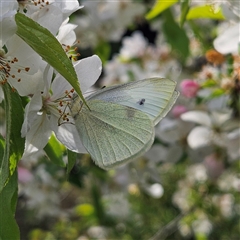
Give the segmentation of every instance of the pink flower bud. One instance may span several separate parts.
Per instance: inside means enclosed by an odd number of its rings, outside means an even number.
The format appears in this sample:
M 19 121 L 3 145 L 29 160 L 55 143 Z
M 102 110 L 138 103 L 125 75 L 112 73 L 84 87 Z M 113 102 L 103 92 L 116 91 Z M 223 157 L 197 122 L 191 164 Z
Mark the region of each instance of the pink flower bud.
M 181 105 L 175 105 L 172 109 L 171 113 L 172 113 L 175 118 L 177 118 L 182 114 L 186 112 L 187 112 L 187 108 L 185 106 Z
M 192 80 L 188 79 L 186 79 L 182 81 L 180 85 L 181 92 L 184 96 L 188 98 L 192 98 L 195 97 L 200 87 L 200 85 L 196 82 Z
M 31 172 L 27 169 L 23 167 L 20 167 L 19 165 L 18 170 L 18 178 L 19 182 L 24 183 L 30 182 L 33 178 L 33 176 Z
M 213 153 L 205 157 L 203 163 L 207 170 L 207 172 L 208 176 L 212 179 L 217 179 L 223 172 L 225 168 L 224 167 L 223 160 L 219 158 L 216 154 Z

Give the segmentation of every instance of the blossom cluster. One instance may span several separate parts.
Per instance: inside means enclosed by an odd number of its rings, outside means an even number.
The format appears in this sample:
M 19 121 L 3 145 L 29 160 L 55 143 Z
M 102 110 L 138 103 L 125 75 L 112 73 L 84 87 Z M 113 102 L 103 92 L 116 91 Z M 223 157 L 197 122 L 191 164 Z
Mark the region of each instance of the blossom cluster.
M 1 86 L 7 83 L 21 96 L 27 98 L 21 134 L 26 140 L 24 153 L 18 167 L 19 191 L 20 203 L 24 202 L 24 210 L 35 214 L 34 219 L 40 222 L 54 217 L 58 223 L 49 228 L 48 237 L 56 238 L 55 231 L 65 239 L 115 238 L 120 236 L 128 238 L 130 234 L 133 239 L 149 238 L 149 231 L 156 231 L 157 227 L 167 224 L 176 212 L 184 215 L 177 223 L 180 236 L 175 234 L 175 238 L 197 238 L 215 236 L 216 224 L 234 225 L 238 209 L 237 196 L 240 190 L 240 181 L 236 171 L 237 165 L 240 158 L 240 103 L 239 99 L 240 85 L 239 30 L 239 8 L 234 1 L 208 1 L 217 13 L 220 8 L 227 20 L 220 22 L 198 20 L 199 26 L 209 27 L 216 30 L 211 46 L 206 49 L 187 24 L 184 29 L 189 38 L 190 53 L 184 65 L 178 58 L 171 45 L 161 30 L 164 23 L 161 18 L 148 23 L 152 32 L 157 32 L 154 43 L 137 27 L 141 24 L 148 9 L 147 4 L 134 3 L 130 1 L 82 1 L 84 8 L 77 0 L 5 1 L 0 0 L 1 9 L 0 22 L 0 101 L 4 101 L 4 96 Z M 155 128 L 156 136 L 153 147 L 139 160 L 104 174 L 92 164 L 88 155 L 78 155 L 79 161 L 69 176 L 70 184 L 65 182 L 64 171 L 50 162 L 43 151 L 51 136 L 55 136 L 63 146 L 77 153 L 86 153 L 70 113 L 69 104 L 74 94 L 72 86 L 16 34 L 17 28 L 14 17 L 18 12 L 22 13 L 50 31 L 60 43 L 68 56 L 72 61 L 83 93 L 88 94 L 87 90 L 99 79 L 97 85 L 101 87 L 153 77 L 165 77 L 177 81 L 180 96 L 176 104 L 170 112 Z M 121 46 L 110 57 L 105 59 L 103 66 L 99 56 L 91 54 L 110 46 L 113 41 Z M 75 48 L 76 44 L 80 49 L 80 54 L 89 53 L 88 57 L 78 60 L 78 53 Z M 1 134 L 5 136 L 5 129 L 1 127 Z M 178 13 L 179 9 L 173 7 L 174 12 Z M 62 161 L 67 162 L 66 153 Z M 152 223 L 146 225 L 146 219 Z
M 76 25 L 69 23 L 69 16 L 74 12 L 82 8 L 77 1 L 69 1 L 64 1 L 1 1 L 2 10 L 1 23 L 1 54 L 0 58 L 1 64 L 1 84 L 9 83 L 13 89 L 17 91 L 19 95 L 29 97 L 29 101 L 25 108 L 25 117 L 21 132 L 22 136 L 26 138 L 25 150 L 22 159 L 26 159 L 44 148 L 53 132 L 61 142 L 71 150 L 79 152 L 87 152 L 84 148 L 73 124 L 60 124 L 61 121 L 70 120 L 66 117 L 69 115 L 67 105 L 71 99 L 74 91 L 71 86 L 59 73 L 55 73 L 53 68 L 50 66 L 30 47 L 16 34 L 17 27 L 15 21 L 15 14 L 19 11 L 50 31 L 61 44 L 67 55 L 72 59 L 78 79 L 81 80 L 82 91 L 85 92 L 98 78 L 101 72 L 101 60 L 95 55 L 81 60 L 77 60 L 78 53 L 74 51 L 74 45 L 76 42 L 76 35 L 74 31 Z M 0 99 L 3 99 L 3 93 L 0 87 Z M 88 70 L 91 65 L 91 71 Z
M 140 16 L 145 13 L 146 9 L 145 5 L 140 3 L 129 1 L 125 1 L 121 0 L 112 2 L 103 0 L 99 1 L 89 1 L 85 0 L 81 2 L 84 6 L 83 11 L 83 14 L 74 18 L 73 21 L 77 25 L 76 32 L 77 37 L 80 41 L 79 46 L 83 48 L 91 47 L 95 47 L 99 46 L 102 42 L 109 41 L 118 42 L 122 36 L 126 28 L 136 19 Z

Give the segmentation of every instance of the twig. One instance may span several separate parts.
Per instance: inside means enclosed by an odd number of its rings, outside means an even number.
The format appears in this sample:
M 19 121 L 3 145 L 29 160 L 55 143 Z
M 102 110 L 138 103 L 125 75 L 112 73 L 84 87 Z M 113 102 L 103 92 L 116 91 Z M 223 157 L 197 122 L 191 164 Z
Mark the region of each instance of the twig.
M 157 231 L 154 236 L 153 236 L 148 240 L 163 240 L 167 237 L 175 232 L 178 228 L 178 223 L 180 220 L 191 212 L 192 212 L 194 208 L 193 208 L 188 211 L 184 213 L 179 214 L 179 215 L 166 225 Z

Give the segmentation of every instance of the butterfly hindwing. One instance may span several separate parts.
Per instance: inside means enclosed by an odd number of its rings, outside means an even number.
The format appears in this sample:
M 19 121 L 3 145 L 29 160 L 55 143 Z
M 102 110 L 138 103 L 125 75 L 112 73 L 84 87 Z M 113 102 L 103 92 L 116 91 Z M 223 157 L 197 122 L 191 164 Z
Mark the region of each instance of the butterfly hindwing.
M 148 115 L 140 111 L 130 107 L 100 100 L 91 99 L 87 101 L 90 110 L 83 104 L 81 110 L 76 113 L 78 114 L 73 114 L 76 126 L 84 146 L 90 154 L 92 158 L 98 166 L 104 169 L 109 169 L 127 162 L 139 156 L 148 150 L 151 146 L 154 140 L 154 126 Z M 75 102 L 71 109 L 76 109 L 76 105 L 81 103 Z

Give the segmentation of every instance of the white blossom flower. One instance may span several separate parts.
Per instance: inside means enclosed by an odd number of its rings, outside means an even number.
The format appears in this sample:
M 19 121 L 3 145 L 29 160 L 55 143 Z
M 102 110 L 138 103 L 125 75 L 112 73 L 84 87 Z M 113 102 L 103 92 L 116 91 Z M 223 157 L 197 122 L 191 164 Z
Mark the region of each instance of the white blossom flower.
M 205 182 L 208 178 L 207 173 L 207 171 L 204 165 L 200 164 L 194 164 L 189 167 L 186 172 L 187 180 L 192 184 L 197 183 L 201 183 Z
M 22 12 L 26 14 L 26 16 L 27 16 L 37 22 L 42 26 L 46 28 L 54 35 L 56 35 L 63 21 L 69 17 L 72 13 L 82 8 L 77 0 L 57 0 L 39 1 L 33 0 L 31 1 L 21 1 L 20 4 L 20 8 L 22 8 Z
M 236 192 L 240 192 L 240 178 L 237 174 L 236 172 L 230 171 L 225 171 L 219 178 L 217 184 L 218 187 L 221 191 L 226 192 L 232 191 Z
M 128 25 L 132 23 L 133 19 L 137 16 L 142 14 L 145 12 L 145 8 L 144 4 L 136 3 L 129 1 L 125 1 L 121 0 L 112 2 L 110 1 L 101 0 L 99 1 L 83 1 L 82 3 L 84 6 L 84 10 L 86 14 L 80 17 L 75 18 L 73 22 L 79 26 L 76 30 L 78 40 L 81 39 L 80 46 L 83 47 L 90 47 L 88 46 L 97 47 L 98 43 L 104 40 L 117 41 L 120 39 L 125 29 Z
M 232 131 L 227 134 L 227 140 L 226 145 L 229 157 L 230 156 L 232 160 L 237 159 L 240 157 L 240 128 L 239 128 Z
M 141 32 L 137 31 L 133 33 L 132 36 L 123 38 L 123 45 L 120 51 L 120 58 L 124 59 L 122 60 L 127 60 L 136 58 L 141 57 L 144 53 L 148 44 L 146 39 L 143 36 Z
M 231 112 L 220 112 L 214 111 L 209 114 L 203 111 L 189 111 L 181 115 L 181 120 L 188 121 L 200 124 L 200 126 L 197 126 L 193 129 L 192 129 L 187 138 L 189 146 L 194 149 L 205 147 L 209 145 L 216 145 L 221 147 L 230 148 L 232 144 L 228 144 L 231 139 L 232 135 L 228 133 L 234 130 L 239 129 L 239 122 L 235 121 L 231 119 Z M 239 145 L 237 148 L 231 149 L 233 155 L 236 156 L 239 154 Z M 239 133 L 234 138 L 235 140 L 239 139 Z
M 56 37 L 57 39 L 62 45 L 67 46 L 73 46 L 76 42 L 76 35 L 74 31 L 74 30 L 77 26 L 77 25 L 69 23 L 69 18 L 67 18 L 62 24 L 59 29 L 58 33 Z
M 57 137 L 65 146 L 74 151 L 81 152 L 86 152 L 82 144 L 75 125 L 70 123 L 66 123 L 59 126 L 59 121 L 65 121 L 69 116 L 70 122 L 74 123 L 69 115 L 69 109 L 67 105 L 71 99 L 73 93 L 71 85 L 59 74 L 56 75 L 53 82 L 51 82 L 52 78 L 52 69 L 46 69 L 44 76 L 45 83 L 46 82 L 44 91 L 39 91 L 34 94 L 31 100 L 27 105 L 25 111 L 25 117 L 21 132 L 23 137 L 26 136 L 25 151 L 23 157 L 23 159 L 42 149 L 47 143 L 52 131 L 54 131 Z M 80 82 L 82 92 L 84 92 L 92 85 L 96 82 L 101 72 L 101 61 L 95 54 L 94 56 L 75 62 L 74 67 Z
M 220 29 L 223 24 L 226 28 L 220 32 L 218 37 L 213 41 L 214 48 L 219 52 L 223 54 L 227 54 L 231 53 L 234 54 L 238 54 L 240 50 L 240 33 L 239 35 L 240 29 L 240 10 L 239 1 L 225 0 L 220 2 L 224 14 L 228 21 L 228 23 L 224 22 L 224 23 L 220 25 Z
M 1 34 L 9 39 L 6 42 L 6 38 L 0 39 L 0 41 L 5 48 L 0 51 L 0 65 L 1 67 L 0 80 L 3 83 L 7 81 L 14 89 L 16 89 L 21 96 L 33 95 L 37 88 L 43 90 L 44 86 L 43 77 L 43 69 L 45 68 L 46 64 L 38 54 L 21 39 L 16 35 L 12 35 L 10 39 L 10 33 L 12 34 L 15 25 L 14 16 L 18 6 L 17 1 L 10 1 L 9 3 L 5 2 L 1 3 L 1 14 L 0 19 L 1 23 L 1 27 L 4 27 L 7 22 L 9 26 L 4 28 Z M 73 44 L 77 40 L 73 30 L 76 26 L 67 23 L 69 15 L 80 8 L 79 4 L 77 0 L 71 1 L 66 0 L 62 1 L 51 0 L 46 2 L 42 1 L 21 1 L 19 6 L 25 9 L 23 12 L 34 20 L 37 21 L 45 27 L 49 28 L 54 34 L 58 33 L 57 37 L 60 42 L 68 46 Z M 0 100 L 4 97 L 1 89 L 0 94 Z M 50 20 L 54 17 L 54 21 Z M 67 21 L 63 22 L 64 18 Z
M 230 218 L 233 214 L 233 210 L 235 202 L 234 200 L 235 200 L 232 194 L 227 193 L 227 194 L 218 195 L 214 195 L 213 198 L 213 203 L 220 208 L 221 215 L 227 218 Z
M 108 235 L 108 229 L 106 227 L 100 226 L 91 226 L 87 231 L 87 233 L 90 238 L 101 239 L 106 239 Z
M 240 17 L 240 6 L 238 1 L 234 0 L 222 0 L 221 3 L 222 3 L 221 8 L 222 6 L 223 13 L 227 18 L 231 18 L 230 19 L 234 17 L 233 15 L 238 16 L 236 17 Z
M 142 79 L 144 78 L 143 73 L 143 71 L 140 66 L 132 62 L 126 63 L 121 61 L 119 57 L 115 56 L 112 60 L 106 63 L 105 68 L 105 75 L 101 82 L 104 85 L 109 85 L 126 83 L 132 81 L 136 79 Z
M 199 234 L 209 235 L 211 233 L 213 226 L 209 219 L 208 219 L 207 215 L 202 212 L 201 214 L 198 214 L 198 219 L 193 221 L 192 224 L 193 230 L 197 236 L 198 233 Z
M 57 216 L 61 213 L 60 202 L 61 204 L 59 191 L 60 185 L 58 181 L 47 171 L 45 166 L 46 165 L 42 164 L 37 167 L 32 175 L 31 181 L 23 185 L 19 183 L 19 195 L 22 195 L 26 197 L 26 207 L 29 209 L 33 209 L 36 213 L 35 215 L 37 219 L 41 219 L 46 216 Z
M 177 182 L 178 187 L 172 197 L 173 204 L 174 204 L 183 212 L 189 211 L 194 205 L 194 201 L 192 197 L 188 197 L 192 195 L 192 191 L 196 191 L 196 187 L 200 184 L 205 184 L 208 178 L 207 175 L 206 169 L 203 164 L 198 163 L 200 164 L 193 164 L 186 168 L 186 178 L 181 180 Z
M 162 185 L 159 183 L 153 183 L 155 184 L 150 184 L 142 186 L 143 187 L 145 192 L 150 196 L 153 198 L 158 199 L 162 197 L 164 193 L 164 189 Z
M 144 38 L 139 32 L 134 32 L 132 36 L 123 38 L 124 45 L 121 49 L 119 54 L 114 56 L 112 60 L 108 61 L 105 66 L 105 75 L 102 81 L 102 85 L 110 85 L 114 83 L 124 83 L 138 79 L 143 79 L 157 76 L 162 77 L 168 77 L 171 79 L 176 79 L 176 75 L 179 75 L 179 66 L 176 60 L 167 57 L 166 60 L 165 48 L 162 52 L 162 49 L 148 44 L 148 43 Z
M 190 209 L 192 206 L 187 197 L 190 193 L 190 188 L 185 181 L 181 180 L 183 181 L 178 181 L 178 190 L 173 194 L 172 199 L 173 204 L 177 206 L 183 212 L 190 210 Z
M 214 48 L 219 52 L 223 54 L 229 54 L 227 53 L 237 54 L 239 53 L 240 43 L 240 33 L 239 35 L 240 29 L 240 23 L 236 23 L 231 26 L 225 31 L 218 36 L 213 42 Z
M 0 81 L 4 83 L 4 82 L 8 82 L 12 87 L 16 89 L 21 96 L 26 96 L 34 93 L 37 87 L 43 88 L 42 74 L 42 70 L 46 64 L 36 52 L 21 39 L 16 35 L 14 35 L 10 38 L 9 38 L 5 45 L 7 52 L 3 49 L 0 52 Z
M 150 148 L 149 154 L 148 152 L 146 156 L 148 156 L 151 160 L 151 155 L 153 155 L 152 157 L 153 161 L 154 159 L 160 161 L 160 160 L 166 162 L 171 162 L 173 163 L 178 161 L 181 157 L 183 153 L 184 149 L 184 143 L 187 136 L 193 126 L 193 124 L 187 124 L 180 119 L 179 118 L 173 119 L 169 117 L 165 117 L 155 128 L 156 132 L 156 136 L 159 140 L 165 144 L 167 144 L 167 146 L 158 145 L 156 144 L 154 145 L 152 151 Z M 157 148 L 159 152 L 157 155 Z M 195 153 L 194 156 L 196 155 Z

